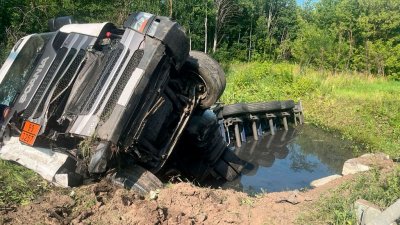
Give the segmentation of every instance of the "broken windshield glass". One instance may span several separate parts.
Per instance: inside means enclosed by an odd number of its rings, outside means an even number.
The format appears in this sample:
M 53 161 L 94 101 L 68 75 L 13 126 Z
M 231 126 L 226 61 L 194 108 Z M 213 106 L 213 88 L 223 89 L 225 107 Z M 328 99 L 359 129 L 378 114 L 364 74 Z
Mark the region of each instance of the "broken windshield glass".
M 4 64 L 1 73 L 3 73 L 3 79 L 1 79 L 2 75 L 0 73 L 0 104 L 9 105 L 11 104 L 24 87 L 30 76 L 32 70 L 35 66 L 35 60 L 39 58 L 44 48 L 43 47 L 54 35 L 54 33 L 45 33 L 43 34 L 36 34 L 25 37 L 19 41 L 17 43 Z

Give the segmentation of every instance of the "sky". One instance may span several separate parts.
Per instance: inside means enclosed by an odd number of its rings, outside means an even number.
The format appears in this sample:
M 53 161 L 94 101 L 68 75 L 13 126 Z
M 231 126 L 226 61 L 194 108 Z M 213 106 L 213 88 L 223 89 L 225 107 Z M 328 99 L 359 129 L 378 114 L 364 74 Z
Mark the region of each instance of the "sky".
M 297 4 L 301 6 L 308 0 L 296 0 Z M 311 2 L 316 2 L 319 0 L 311 0 Z

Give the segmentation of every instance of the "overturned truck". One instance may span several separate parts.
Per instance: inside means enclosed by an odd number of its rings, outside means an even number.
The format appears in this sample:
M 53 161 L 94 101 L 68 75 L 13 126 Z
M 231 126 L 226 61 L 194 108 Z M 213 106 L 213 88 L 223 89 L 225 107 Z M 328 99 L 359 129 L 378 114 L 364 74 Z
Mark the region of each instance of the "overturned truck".
M 217 62 L 204 53 L 189 50 L 188 39 L 179 24 L 167 18 L 141 12 L 131 14 L 121 28 L 111 23 L 85 24 L 70 24 L 70 19 L 66 24 L 61 20 L 52 21 L 53 32 L 28 35 L 17 42 L 0 70 L 0 101 L 4 116 L 0 124 L 0 158 L 15 161 L 39 173 L 46 179 L 63 186 L 76 186 L 88 179 L 95 179 L 106 176 L 118 184 L 145 192 L 162 185 L 154 174 L 166 173 L 167 168 L 175 168 L 187 176 L 200 180 L 211 174 L 217 177 L 232 178 L 232 171 L 239 174 L 244 165 L 233 158 L 220 132 L 216 115 L 209 109 L 221 95 L 225 87 L 224 73 Z M 190 144 L 182 143 L 182 135 L 186 141 Z

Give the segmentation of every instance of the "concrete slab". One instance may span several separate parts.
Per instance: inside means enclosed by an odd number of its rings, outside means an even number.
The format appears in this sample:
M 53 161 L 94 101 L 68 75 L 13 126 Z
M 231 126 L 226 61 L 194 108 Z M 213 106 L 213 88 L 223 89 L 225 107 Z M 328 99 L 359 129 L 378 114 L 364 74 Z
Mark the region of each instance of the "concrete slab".
M 59 169 L 64 165 L 68 158 L 68 156 L 45 148 L 31 147 L 20 143 L 18 137 L 13 137 L 4 143 L 6 144 L 0 148 L 0 158 L 4 160 L 8 160 L 16 162 L 27 168 L 32 170 L 38 173 L 45 179 L 51 182 L 56 182 L 54 178 Z M 65 182 L 61 182 L 57 184 L 65 187 Z

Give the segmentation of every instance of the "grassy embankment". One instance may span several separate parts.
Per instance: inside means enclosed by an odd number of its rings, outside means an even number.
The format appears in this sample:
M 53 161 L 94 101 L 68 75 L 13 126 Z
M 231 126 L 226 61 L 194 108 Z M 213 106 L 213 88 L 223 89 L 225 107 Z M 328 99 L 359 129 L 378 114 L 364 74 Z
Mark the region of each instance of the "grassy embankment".
M 21 204 L 23 205 L 28 203 L 42 193 L 48 189 L 47 182 L 42 179 L 39 175 L 34 172 L 23 167 L 7 161 L 0 160 L 0 211 L 4 207 L 8 207 Z
M 378 152 L 384 152 L 394 158 L 400 157 L 400 82 L 392 81 L 381 78 L 355 73 L 342 73 L 334 75 L 328 72 L 320 72 L 309 69 L 303 71 L 297 66 L 289 64 L 253 63 L 244 64 L 238 63 L 229 66 L 227 70 L 227 87 L 221 101 L 227 103 L 293 99 L 302 100 L 306 121 L 327 129 L 341 133 L 343 137 L 363 144 L 363 151 Z
M 297 219 L 298 224 L 357 224 L 355 212 L 353 206 L 354 202 L 359 199 L 364 199 L 371 202 L 384 209 L 394 203 L 400 196 L 400 166 L 397 166 L 394 170 L 386 174 L 376 169 L 368 172 L 356 177 L 354 181 L 344 183 L 321 198 L 314 204 L 312 208 L 305 210 L 301 216 Z
M 400 82 L 393 81 L 357 73 L 344 73 L 334 74 L 307 69 L 301 72 L 298 66 L 287 64 L 253 63 L 245 64 L 235 62 L 227 69 L 227 88 L 222 98 L 225 103 L 262 101 L 291 99 L 302 100 L 306 121 L 323 128 L 340 133 L 344 138 L 352 140 L 360 144 L 354 147 L 355 154 L 367 151 L 372 152 L 383 152 L 388 154 L 393 158 L 399 158 L 400 151 Z M 352 182 L 345 183 L 328 195 L 319 200 L 310 212 L 307 212 L 298 219 L 300 224 L 355 224 L 355 215 L 351 205 L 358 199 L 362 198 L 370 201 L 384 208 L 388 206 L 400 197 L 400 166 L 388 174 L 381 174 L 378 170 L 369 172 Z

